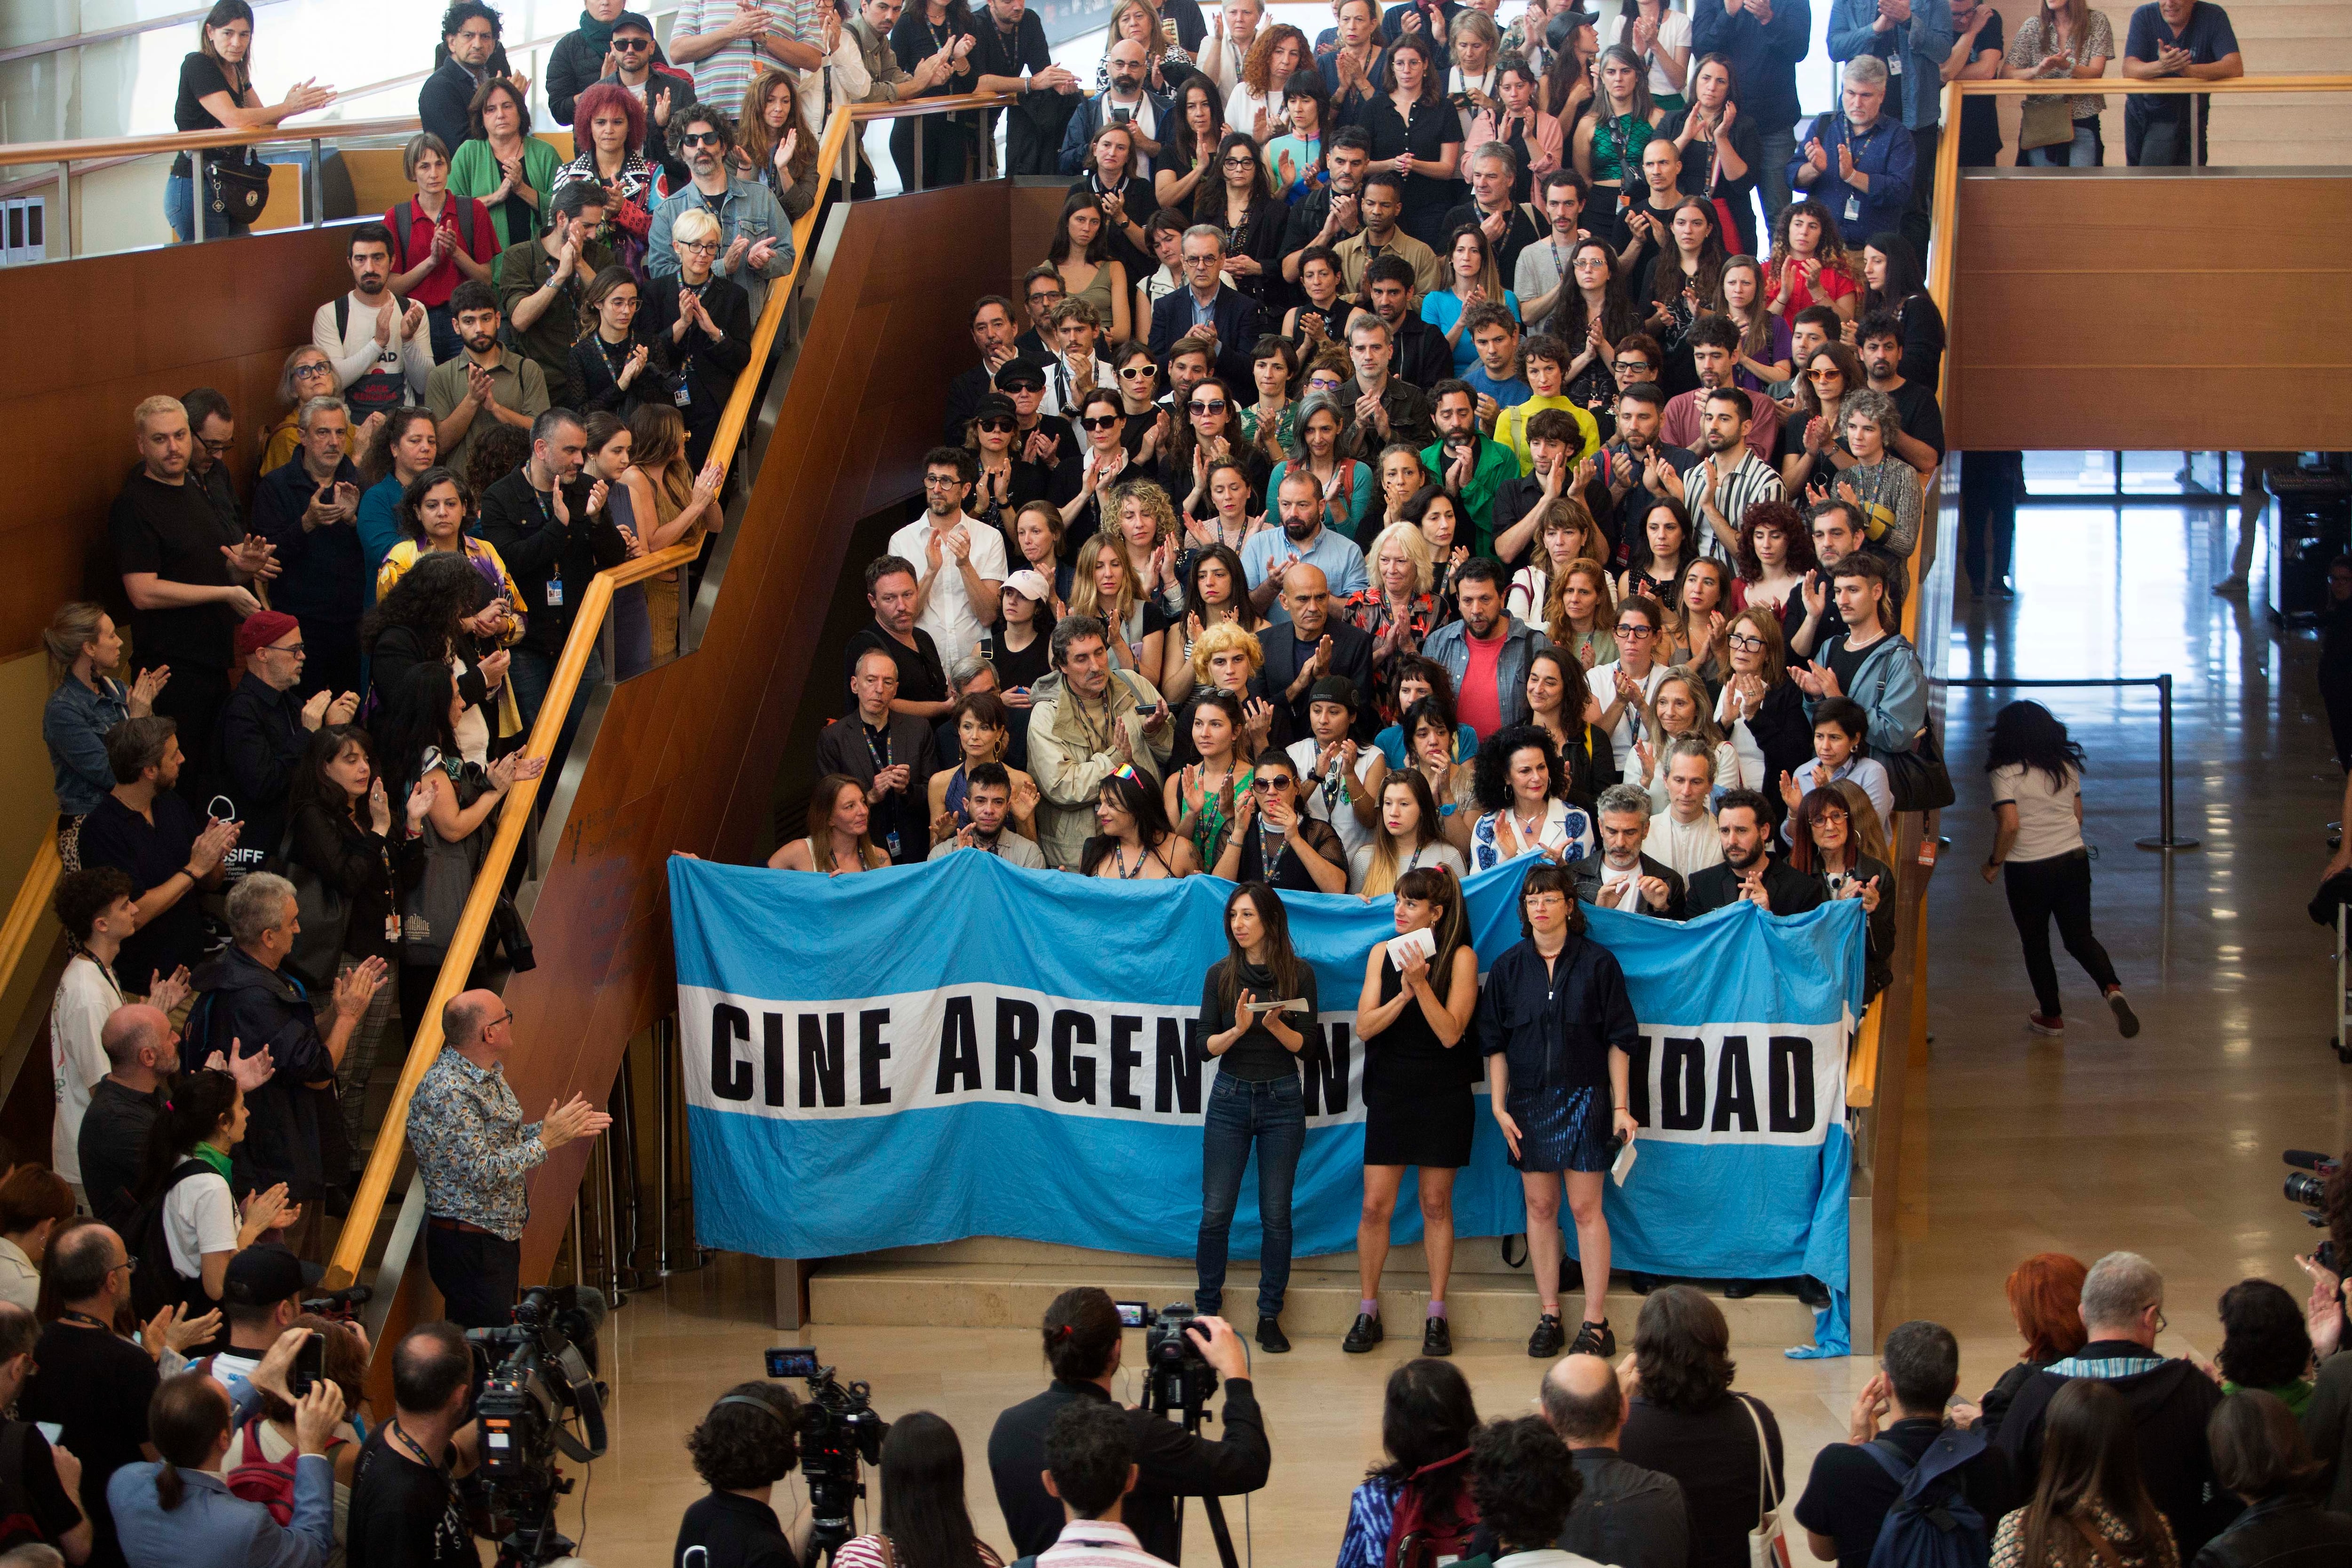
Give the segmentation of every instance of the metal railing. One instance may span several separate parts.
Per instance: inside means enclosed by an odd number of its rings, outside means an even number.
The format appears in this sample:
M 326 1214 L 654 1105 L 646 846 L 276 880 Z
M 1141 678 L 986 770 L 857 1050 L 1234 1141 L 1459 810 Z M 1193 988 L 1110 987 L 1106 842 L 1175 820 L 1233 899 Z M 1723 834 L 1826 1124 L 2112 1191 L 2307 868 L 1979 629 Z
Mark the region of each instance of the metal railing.
M 1930 684 L 1951 688 L 2007 689 L 2108 689 L 2153 686 L 2159 694 L 2159 832 L 2135 839 L 2137 847 L 2166 852 L 2200 848 L 2200 839 L 2179 837 L 2175 832 L 2173 676 L 2168 672 L 2152 677 L 2097 679 L 2020 679 L 2001 678 L 1932 679 Z

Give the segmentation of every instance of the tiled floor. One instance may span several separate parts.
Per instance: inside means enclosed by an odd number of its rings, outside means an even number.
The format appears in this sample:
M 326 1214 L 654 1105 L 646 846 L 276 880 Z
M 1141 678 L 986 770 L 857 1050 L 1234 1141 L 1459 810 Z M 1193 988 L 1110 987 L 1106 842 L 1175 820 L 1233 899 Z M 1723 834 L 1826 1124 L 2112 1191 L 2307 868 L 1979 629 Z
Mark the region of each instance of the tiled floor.
M 2145 1251 L 2170 1280 L 2168 1349 L 2213 1351 L 2213 1302 L 2228 1283 L 2258 1273 L 2301 1290 L 2293 1258 L 2313 1237 L 2279 1193 L 2283 1146 L 2342 1147 L 2351 1073 L 2330 1054 L 2330 937 L 2304 914 L 2341 789 L 2313 684 L 2314 644 L 2206 593 L 2228 556 L 2214 512 L 2138 506 L 2118 511 L 2084 506 L 2028 510 L 2021 522 L 2017 600 L 1956 606 L 1949 674 L 2063 678 L 2175 674 L 2179 828 L 2204 847 L 2165 857 L 2132 846 L 2157 827 L 2157 700 L 2152 689 L 2032 693 L 2063 717 L 2090 752 L 2086 833 L 2095 845 L 2097 925 L 2148 1027 L 2123 1044 L 2078 971 L 2061 971 L 2074 1028 L 2064 1043 L 2029 1038 L 2021 1026 L 2031 1000 L 2002 898 L 1977 876 L 1990 839 L 1980 775 L 1983 730 L 2006 692 L 1953 691 L 1948 744 L 1962 802 L 1944 816 L 1951 846 L 1934 888 L 1930 1069 L 1918 1076 L 1889 1321 L 1933 1316 L 1962 1335 L 1965 1393 L 1988 1387 L 2013 1354 L 2000 1282 L 2015 1258 L 2051 1247 L 2089 1259 L 2117 1246 Z M 585 1556 L 606 1565 L 665 1563 L 679 1511 L 698 1492 L 679 1440 L 717 1393 L 760 1372 L 769 1289 L 761 1268 L 730 1258 L 635 1300 L 614 1321 L 616 1444 L 593 1472 Z M 1360 1361 L 1307 1341 L 1258 1382 L 1276 1456 L 1271 1485 L 1232 1516 L 1272 1564 L 1312 1564 L 1335 1552 L 1349 1488 L 1377 1455 L 1381 1383 L 1408 1343 Z M 980 1456 L 995 1411 L 1035 1390 L 1042 1378 L 1034 1335 L 1003 1330 L 816 1329 L 812 1337 L 844 1375 L 868 1379 L 886 1415 L 930 1407 L 955 1423 L 975 1464 L 968 1489 L 980 1533 L 1004 1544 Z M 1821 1444 L 1841 1437 L 1850 1395 L 1870 1373 L 1868 1363 L 1793 1363 L 1760 1344 L 1741 1352 L 1739 1383 L 1772 1404 L 1787 1434 L 1795 1486 Z M 1456 1356 L 1490 1415 L 1526 1409 L 1538 1370 L 1511 1345 L 1480 1345 Z M 1197 1521 L 1189 1561 L 1214 1561 Z

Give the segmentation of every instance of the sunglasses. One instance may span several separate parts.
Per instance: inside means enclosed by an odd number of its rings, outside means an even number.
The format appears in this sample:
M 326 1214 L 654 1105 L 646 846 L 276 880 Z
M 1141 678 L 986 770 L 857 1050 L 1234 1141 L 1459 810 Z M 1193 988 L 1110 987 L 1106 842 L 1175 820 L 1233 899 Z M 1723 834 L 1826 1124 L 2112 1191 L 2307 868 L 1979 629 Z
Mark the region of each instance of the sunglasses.
M 635 52 L 651 49 L 651 39 L 636 38 L 627 39 L 614 38 L 610 41 L 609 47 L 617 52 Z
M 1271 794 L 1289 786 L 1295 782 L 1286 775 L 1261 776 L 1254 779 L 1251 788 L 1254 794 Z
M 698 133 L 691 132 L 685 133 L 681 139 L 681 145 L 688 148 L 704 145 L 719 145 L 723 140 L 715 131 Z
M 1082 427 L 1090 431 L 1108 430 L 1122 422 L 1120 416 L 1091 416 L 1082 417 L 1078 422 Z
M 1193 401 L 1189 404 L 1190 411 L 1195 414 L 1218 413 L 1225 411 L 1230 405 L 1226 399 Z
M 1156 375 L 1156 368 L 1150 365 L 1143 365 L 1122 369 L 1118 373 L 1120 379 L 1149 380 Z
M 1841 371 L 1832 370 L 1811 370 L 1805 373 L 1807 379 L 1817 382 L 1844 379 Z
M 1010 433 L 1016 427 L 1015 420 L 1003 416 L 983 416 L 976 421 L 976 428 L 984 433 Z

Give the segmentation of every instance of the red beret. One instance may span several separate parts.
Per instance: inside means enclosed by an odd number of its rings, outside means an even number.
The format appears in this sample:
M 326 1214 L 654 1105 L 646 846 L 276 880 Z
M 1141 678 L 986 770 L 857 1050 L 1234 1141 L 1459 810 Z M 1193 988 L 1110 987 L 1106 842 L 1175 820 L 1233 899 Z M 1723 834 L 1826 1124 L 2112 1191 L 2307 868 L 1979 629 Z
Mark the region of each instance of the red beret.
M 274 643 L 289 632 L 296 631 L 299 624 L 295 616 L 274 610 L 265 609 L 257 612 L 241 623 L 235 635 L 236 656 L 242 660 L 259 649 Z

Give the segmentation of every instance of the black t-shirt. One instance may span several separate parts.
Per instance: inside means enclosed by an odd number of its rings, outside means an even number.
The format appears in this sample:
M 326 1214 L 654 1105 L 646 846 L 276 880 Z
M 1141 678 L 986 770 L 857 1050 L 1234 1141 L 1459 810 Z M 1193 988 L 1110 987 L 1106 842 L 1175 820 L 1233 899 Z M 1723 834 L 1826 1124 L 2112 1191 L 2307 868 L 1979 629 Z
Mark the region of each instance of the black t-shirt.
M 1804 1492 L 1796 1504 L 1796 1520 L 1805 1530 L 1836 1540 L 1839 1568 L 1866 1568 L 1886 1514 L 1901 1494 L 1901 1485 L 1876 1459 L 1855 1445 L 1835 1442 L 1819 1451 Z M 1990 1448 L 1960 1469 L 1963 1494 L 1976 1508 L 1990 1531 L 2001 1514 L 2015 1504 L 2005 1456 L 1998 1448 Z M 1921 1418 L 1895 1421 L 1882 1436 L 1881 1441 L 1900 1449 L 1906 1460 L 1915 1465 L 1943 1428 L 1940 1420 Z
M 691 1504 L 684 1513 L 673 1553 L 674 1568 L 800 1568 L 773 1509 L 754 1500 L 728 1493 L 713 1492 Z M 698 1546 L 704 1553 L 688 1565 L 686 1553 Z
M 1962 99 L 1958 163 L 1963 167 L 1993 166 L 2002 147 L 1995 99 L 1986 96 L 1969 96 Z M 2005 58 L 2002 16 L 1988 4 L 1985 8 L 1990 14 L 1971 50 L 1971 58 L 1990 50 L 1997 58 Z
M 1940 460 L 1946 450 L 1944 426 L 1937 400 L 1932 388 L 1921 381 L 1907 378 L 1891 395 L 1903 433 L 1933 447 Z
M 1007 40 L 992 15 L 981 21 L 976 11 L 975 41 L 971 62 L 978 75 L 998 75 L 1017 78 L 1024 73 L 1044 70 L 1052 65 L 1051 52 L 1042 20 L 1034 13 L 1024 9 L 1012 38 Z
M 1877 646 L 1876 640 L 1858 649 L 1853 647 L 1841 637 L 1836 646 L 1829 651 L 1827 662 L 1838 679 L 1841 690 L 1850 697 L 1853 695 L 1855 679 L 1863 665 Z
M 152 826 L 110 794 L 84 818 L 79 848 L 83 867 L 109 866 L 125 871 L 140 897 L 187 867 L 195 838 L 204 826 L 196 813 L 174 790 L 158 790 L 152 804 Z M 194 889 L 186 889 L 170 908 L 123 942 L 113 966 L 123 991 L 142 996 L 150 988 L 151 974 L 159 972 L 167 976 L 183 964 L 193 967 L 202 956 L 205 938 L 200 900 Z
M 1012 649 L 1002 637 L 998 638 L 992 662 L 1004 690 L 1031 688 L 1050 671 L 1050 637 L 1037 635 L 1024 648 Z
M 1337 832 L 1328 824 L 1302 816 L 1276 856 L 1271 873 L 1266 868 L 1264 830 L 1255 823 L 1244 839 L 1237 881 L 1266 880 L 1276 889 L 1306 892 L 1321 891 L 1290 847 L 1293 840 L 1305 840 L 1320 858 L 1345 869 L 1348 854 Z
M 176 487 L 151 479 L 142 468 L 130 476 L 110 511 L 109 537 L 117 572 L 125 574 L 148 573 L 166 581 L 202 586 L 227 586 L 233 582 L 221 547 L 238 543 L 238 536 L 208 500 L 201 486 L 188 481 Z M 224 604 L 209 604 L 172 609 L 132 610 L 131 624 L 141 668 L 156 664 L 185 665 L 222 672 L 230 665 L 236 615 Z
M 132 1205 L 131 1190 L 135 1184 L 148 1134 L 164 1109 L 162 1089 L 146 1093 L 133 1090 L 105 1078 L 93 1088 L 77 1143 L 83 1183 L 93 1214 L 120 1232 Z
M 388 1443 L 388 1421 L 372 1431 L 358 1458 L 351 1485 L 345 1542 L 347 1568 L 478 1568 L 481 1556 L 465 1521 L 446 1468 L 419 1463 Z
M 43 1541 L 53 1546 L 80 1523 L 81 1514 L 59 1479 L 49 1443 L 29 1422 L 0 1422 L 0 1433 L 17 1427 L 20 1444 L 18 1473 L 15 1479 L 16 1492 L 27 1507 L 34 1525 Z M 13 1538 L 19 1545 L 29 1540 L 19 1526 Z
M 215 93 L 226 93 L 234 99 L 241 97 L 240 90 L 230 84 L 219 59 L 197 51 L 184 57 L 174 112 L 174 129 L 184 132 L 221 129 L 224 124 L 203 105 L 202 99 Z M 173 176 L 187 177 L 191 173 L 189 154 L 183 153 L 175 160 L 170 172 Z
M 845 647 L 845 693 L 848 679 L 854 675 L 860 656 L 877 647 L 891 655 L 898 668 L 898 699 L 917 702 L 941 702 L 949 700 L 948 680 L 934 639 L 921 626 L 911 628 L 916 646 L 912 651 L 873 622 L 851 635 Z M 855 711 L 855 697 L 846 697 L 845 713 Z
M 1372 142 L 1371 153 L 1375 160 L 1390 160 L 1410 151 L 1417 169 L 1406 176 L 1404 197 L 1405 227 L 1442 251 L 1443 234 L 1432 242 L 1419 231 L 1435 232 L 1465 187 L 1457 178 L 1441 178 L 1417 172 L 1420 163 L 1440 160 L 1445 145 L 1462 143 L 1465 135 L 1458 110 L 1448 100 L 1415 103 L 1410 123 L 1399 112 L 1389 92 L 1377 93 L 1365 110 L 1363 125 Z
M 155 1366 L 142 1349 L 110 1331 L 62 1320 L 47 1325 L 33 1353 L 37 1369 L 19 1396 L 17 1414 L 21 1419 L 60 1426 L 60 1444 L 82 1461 L 81 1499 L 97 1531 L 90 1563 L 120 1563 L 121 1559 L 106 1499 L 108 1484 L 117 1469 L 142 1459 L 142 1446 L 148 1435 L 147 1406 L 160 1380 Z

